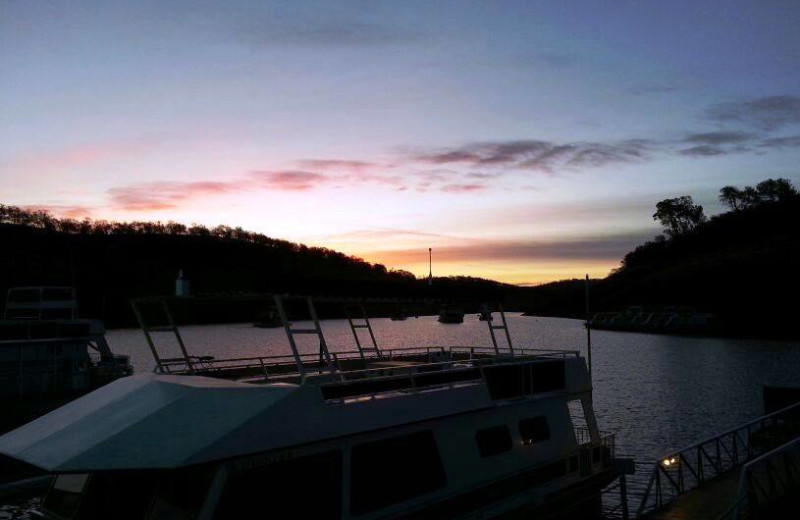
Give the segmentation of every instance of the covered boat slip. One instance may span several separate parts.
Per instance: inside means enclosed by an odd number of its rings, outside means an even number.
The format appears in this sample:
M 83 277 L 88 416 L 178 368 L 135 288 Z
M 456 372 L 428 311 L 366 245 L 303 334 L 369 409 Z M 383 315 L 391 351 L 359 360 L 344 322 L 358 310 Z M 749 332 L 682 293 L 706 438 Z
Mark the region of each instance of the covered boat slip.
M 48 394 L 54 395 L 86 390 L 122 376 L 129 375 L 131 370 L 127 357 L 114 355 L 105 339 L 103 324 L 97 320 L 79 319 L 77 315 L 77 304 L 72 287 L 12 287 L 7 294 L 3 317 L 0 321 L 0 397 L 24 397 Z
M 114 355 L 104 338 L 102 324 L 93 320 L 48 320 L 14 319 L 0 321 L 0 396 L 26 396 L 82 390 L 106 382 L 116 377 L 130 373 L 127 357 Z

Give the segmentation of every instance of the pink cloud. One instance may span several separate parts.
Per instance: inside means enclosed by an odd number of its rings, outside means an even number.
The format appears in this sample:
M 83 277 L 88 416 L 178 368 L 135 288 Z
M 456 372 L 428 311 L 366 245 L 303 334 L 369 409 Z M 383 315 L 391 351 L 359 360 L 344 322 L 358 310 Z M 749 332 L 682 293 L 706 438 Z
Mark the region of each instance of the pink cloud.
M 175 208 L 187 200 L 205 196 L 226 194 L 240 189 L 239 183 L 229 182 L 199 181 L 201 182 L 159 182 L 145 183 L 112 189 L 108 190 L 112 205 L 117 208 L 128 211 L 154 211 Z
M 447 193 L 452 193 L 456 194 L 461 193 L 471 193 L 484 190 L 487 186 L 486 185 L 473 183 L 474 184 L 448 184 L 441 187 L 441 191 Z
M 305 191 L 313 189 L 319 185 L 330 181 L 329 177 L 315 172 L 288 170 L 282 171 L 255 171 L 250 175 L 263 187 L 269 189 L 284 191 Z
M 86 218 L 91 218 L 93 215 L 93 209 L 87 206 L 65 205 L 51 204 L 47 204 L 43 205 L 29 205 L 23 206 L 24 209 L 33 211 L 40 210 L 45 211 L 57 217 L 64 218 L 76 219 L 80 220 Z
M 325 159 L 304 159 L 296 162 L 299 167 L 308 170 L 321 170 L 325 171 L 332 170 L 342 170 L 359 171 L 367 169 L 374 169 L 379 167 L 384 168 L 375 163 L 357 160 Z

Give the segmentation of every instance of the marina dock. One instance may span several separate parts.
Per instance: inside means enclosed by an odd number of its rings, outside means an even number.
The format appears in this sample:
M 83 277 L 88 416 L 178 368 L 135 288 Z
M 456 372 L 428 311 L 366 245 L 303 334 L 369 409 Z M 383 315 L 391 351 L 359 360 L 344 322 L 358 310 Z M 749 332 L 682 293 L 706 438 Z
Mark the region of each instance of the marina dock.
M 749 422 L 716 436 L 665 456 L 655 463 L 647 486 L 635 517 L 651 520 L 737 520 L 747 518 L 782 518 L 781 507 L 789 495 L 800 488 L 800 402 Z

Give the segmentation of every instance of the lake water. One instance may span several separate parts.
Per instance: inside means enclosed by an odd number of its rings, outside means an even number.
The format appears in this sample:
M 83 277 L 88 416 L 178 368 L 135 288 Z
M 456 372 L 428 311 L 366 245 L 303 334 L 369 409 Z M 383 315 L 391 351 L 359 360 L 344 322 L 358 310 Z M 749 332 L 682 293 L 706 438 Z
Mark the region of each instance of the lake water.
M 637 462 L 637 483 L 649 474 L 652 462 L 668 452 L 714 435 L 763 414 L 762 385 L 800 386 L 800 342 L 680 337 L 592 330 L 594 375 L 594 404 L 600 428 L 617 434 L 618 455 L 634 457 Z M 181 332 L 191 355 L 211 355 L 219 358 L 290 354 L 288 342 L 282 329 L 258 329 L 249 324 L 182 327 Z M 430 316 L 398 322 L 382 319 L 371 320 L 380 348 L 390 348 L 438 345 L 491 346 L 487 325 L 470 314 L 461 325 L 442 324 Z M 508 321 L 515 347 L 579 350 L 586 356 L 586 339 L 582 321 L 556 318 L 525 317 L 518 314 L 508 314 Z M 152 371 L 154 363 L 142 331 L 132 330 L 110 330 L 106 336 L 115 352 L 129 355 L 137 372 Z M 351 350 L 355 348 L 347 320 L 322 321 L 323 331 L 332 351 Z M 301 337 L 300 350 L 311 353 L 319 352 L 316 336 Z M 169 342 L 171 333 L 158 333 L 168 357 L 177 355 L 177 345 Z M 298 328 L 311 326 L 300 322 Z

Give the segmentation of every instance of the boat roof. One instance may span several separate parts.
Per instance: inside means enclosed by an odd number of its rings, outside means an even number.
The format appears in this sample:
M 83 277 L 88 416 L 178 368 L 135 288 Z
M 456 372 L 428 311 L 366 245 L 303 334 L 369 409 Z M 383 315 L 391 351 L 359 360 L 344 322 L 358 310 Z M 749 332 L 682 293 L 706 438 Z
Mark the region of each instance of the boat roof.
M 228 435 L 243 428 L 249 420 L 261 414 L 300 387 L 288 384 L 255 385 L 211 378 L 144 374 L 123 378 L 76 400 L 0 438 L 0 453 L 26 462 L 51 472 L 74 472 L 142 468 L 171 468 L 220 458 L 217 444 L 223 442 Z M 248 452 L 248 446 L 240 446 L 241 452 Z

